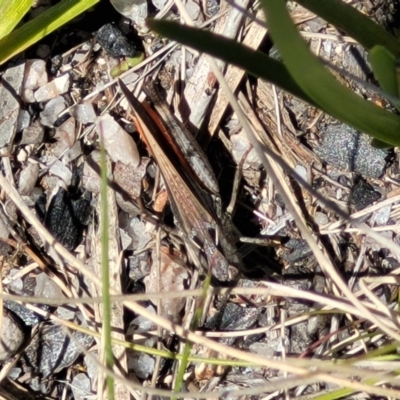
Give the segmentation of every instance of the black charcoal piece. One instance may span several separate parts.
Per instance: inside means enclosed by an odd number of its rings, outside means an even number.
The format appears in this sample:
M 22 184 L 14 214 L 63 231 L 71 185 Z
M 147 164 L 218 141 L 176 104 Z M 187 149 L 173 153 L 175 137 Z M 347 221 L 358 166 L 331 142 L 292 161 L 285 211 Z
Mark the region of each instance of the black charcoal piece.
M 134 47 L 114 24 L 106 24 L 95 33 L 94 35 L 97 41 L 107 53 L 111 56 L 115 58 L 122 57 L 134 57 L 137 53 Z
M 378 149 L 371 146 L 369 137 L 351 128 L 344 124 L 339 124 L 335 125 L 329 125 L 323 135 L 321 145 L 314 152 L 330 165 L 341 169 L 345 169 L 359 174 L 365 177 L 378 178 L 383 174 L 386 164 L 385 160 L 389 154 L 387 150 Z
M 39 328 L 39 331 L 30 344 L 25 350 L 21 357 L 24 364 L 24 372 L 30 371 L 41 375 L 42 378 L 46 378 L 52 374 L 72 365 L 76 359 L 81 353 L 76 344 L 77 342 L 86 349 L 90 348 L 94 341 L 92 337 L 80 332 L 73 332 L 74 341 L 69 339 L 62 326 L 54 325 L 47 323 L 42 323 Z
M 357 211 L 361 210 L 365 208 L 374 202 L 378 200 L 381 196 L 378 192 L 374 190 L 372 186 L 360 178 L 357 183 L 353 187 L 351 193 L 351 200 L 355 207 Z
M 80 198 L 76 199 L 69 194 L 70 193 L 61 187 L 58 192 L 52 199 L 47 213 L 45 214 L 44 223 L 56 240 L 66 247 L 70 251 L 74 250 L 81 240 L 84 226 L 86 221 L 90 203 L 88 199 L 84 198 Z M 37 201 L 36 206 L 39 216 L 43 214 L 43 199 Z

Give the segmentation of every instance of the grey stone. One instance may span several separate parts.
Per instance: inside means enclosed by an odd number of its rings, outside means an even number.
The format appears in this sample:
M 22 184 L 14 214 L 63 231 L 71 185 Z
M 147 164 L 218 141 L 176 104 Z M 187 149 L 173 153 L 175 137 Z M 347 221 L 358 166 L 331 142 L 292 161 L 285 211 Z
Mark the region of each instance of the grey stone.
M 378 149 L 371 146 L 369 137 L 344 124 L 339 124 L 328 126 L 323 136 L 321 144 L 314 152 L 330 165 L 341 169 L 345 169 L 362 175 L 365 177 L 378 178 L 383 174 L 386 163 L 386 157 L 389 155 L 387 150 Z

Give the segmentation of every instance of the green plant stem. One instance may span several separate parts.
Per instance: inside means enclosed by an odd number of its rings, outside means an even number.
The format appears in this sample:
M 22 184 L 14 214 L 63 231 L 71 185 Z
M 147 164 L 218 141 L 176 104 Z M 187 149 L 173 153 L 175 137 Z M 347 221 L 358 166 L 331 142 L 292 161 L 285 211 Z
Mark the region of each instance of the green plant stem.
M 102 283 L 103 311 L 103 330 L 104 350 L 106 365 L 107 368 L 112 369 L 114 362 L 114 358 L 112 349 L 111 326 L 111 304 L 109 290 L 110 283 L 109 276 L 109 234 L 108 211 L 107 184 L 107 168 L 106 153 L 101 135 L 100 134 L 101 148 L 101 234 L 102 244 L 101 248 L 102 252 L 101 259 Z M 106 380 L 107 384 L 108 400 L 114 400 L 114 380 L 111 376 L 107 376 Z
M 184 376 L 189 361 L 190 353 L 192 347 L 192 343 L 186 341 L 184 349 L 175 384 L 174 389 L 175 392 L 180 392 L 182 388 Z M 204 310 L 204 304 L 207 294 L 209 288 L 211 283 L 211 273 L 209 273 L 206 278 L 204 282 L 201 298 L 200 296 L 199 301 L 200 303 L 196 309 L 193 321 L 191 325 L 191 330 L 196 330 L 200 323 Z M 171 399 L 176 400 L 176 398 Z

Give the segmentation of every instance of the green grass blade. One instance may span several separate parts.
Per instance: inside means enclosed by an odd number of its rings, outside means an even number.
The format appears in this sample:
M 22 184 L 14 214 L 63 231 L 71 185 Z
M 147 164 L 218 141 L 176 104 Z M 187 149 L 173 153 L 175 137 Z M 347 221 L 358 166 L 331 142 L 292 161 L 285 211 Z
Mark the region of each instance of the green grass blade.
M 207 53 L 215 57 L 244 69 L 254 76 L 262 78 L 282 88 L 296 96 L 308 102 L 313 103 L 312 99 L 307 95 L 303 91 L 292 78 L 285 67 L 281 62 L 275 60 L 263 53 L 252 49 L 239 43 L 234 40 L 199 29 L 181 25 L 173 22 L 160 20 L 149 20 L 148 24 L 151 29 L 164 36 L 196 49 L 196 50 Z
M 5 16 L 2 20 L 0 27 L 0 39 L 9 34 L 15 27 L 29 10 L 31 8 L 33 0 L 0 0 L 0 15 Z
M 21 52 L 47 35 L 73 19 L 99 2 L 101 0 L 62 0 L 61 2 L 44 12 L 34 19 L 28 22 L 12 32 L 0 40 L 0 65 Z
M 400 55 L 400 42 L 396 38 L 365 15 L 355 9 L 355 8 L 341 0 L 296 0 L 296 2 L 313 12 L 339 29 L 345 31 L 348 35 L 352 37 L 368 50 L 372 49 L 375 45 L 380 45 L 386 48 L 398 58 Z
M 112 305 L 111 305 L 109 289 L 110 288 L 109 269 L 109 234 L 108 211 L 108 202 L 107 187 L 108 183 L 107 168 L 106 153 L 103 142 L 103 138 L 101 134 L 100 138 L 101 146 L 101 240 L 102 245 L 101 254 L 102 288 L 102 297 L 103 315 L 104 319 L 102 324 L 103 332 L 102 337 L 104 341 L 103 345 L 104 349 L 106 364 L 107 368 L 112 369 L 114 362 L 114 357 L 112 349 L 111 324 L 112 315 L 111 314 Z M 107 385 L 108 400 L 114 400 L 114 378 L 108 375 L 106 379 Z
M 192 343 L 186 342 L 182 356 L 182 359 L 179 367 L 175 384 L 174 389 L 175 392 L 180 392 L 182 388 L 184 379 L 184 375 L 187 369 L 190 357 L 192 347 Z M 202 293 L 199 304 L 197 306 L 194 318 L 190 328 L 193 331 L 197 329 L 200 325 L 201 319 L 204 312 L 204 306 L 208 291 L 210 287 L 211 283 L 211 274 L 209 273 L 206 278 L 204 282 Z M 171 400 L 176 400 L 176 398 L 172 398 Z
M 361 131 L 367 133 L 380 141 L 394 145 L 400 145 L 400 117 L 393 114 L 363 99 L 346 88 L 337 81 L 323 65 L 319 59 L 313 55 L 295 27 L 286 8 L 286 2 L 282 0 L 260 0 L 268 18 L 268 25 L 271 36 L 281 55 L 288 70 L 298 84 L 319 107 L 336 118 Z
M 369 59 L 375 78 L 377 79 L 382 89 L 392 96 L 398 98 L 399 93 L 397 72 L 396 67 L 396 59 L 385 47 L 377 45 L 370 50 Z M 372 144 L 374 147 L 383 149 L 391 147 L 388 144 L 377 139 L 373 139 Z M 397 109 L 399 110 L 400 106 L 395 104 Z
M 375 77 L 378 81 L 383 90 L 384 90 L 391 95 L 397 97 L 399 95 L 397 78 L 396 65 L 396 60 L 394 56 L 384 47 L 378 45 L 373 47 L 370 51 L 369 56 L 369 60 L 372 67 L 373 71 Z
M 273 9 L 274 23 L 268 27 L 274 32 L 274 39 L 285 62 L 285 66 L 262 53 L 251 49 L 236 42 L 208 32 L 167 21 L 154 20 L 148 21 L 149 27 L 162 35 L 247 70 L 251 74 L 266 80 L 274 84 L 330 114 L 355 128 L 392 145 L 400 145 L 400 117 L 378 107 L 362 99 L 338 83 L 315 56 L 310 52 L 291 21 L 282 0 L 274 0 L 268 4 L 268 10 Z M 268 12 L 271 22 L 273 16 Z M 274 12 L 277 6 L 278 13 Z

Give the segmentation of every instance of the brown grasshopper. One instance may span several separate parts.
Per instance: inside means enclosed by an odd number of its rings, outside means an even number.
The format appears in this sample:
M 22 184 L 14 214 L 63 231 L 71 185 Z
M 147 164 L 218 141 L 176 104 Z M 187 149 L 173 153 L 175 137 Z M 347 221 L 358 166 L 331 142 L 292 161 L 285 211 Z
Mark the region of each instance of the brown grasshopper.
M 148 106 L 139 102 L 122 82 L 118 81 L 121 89 L 132 109 L 133 115 L 138 129 L 159 167 L 165 182 L 173 211 L 179 227 L 184 231 L 186 246 L 193 246 L 193 242 L 199 246 L 204 254 L 210 271 L 214 277 L 221 281 L 228 281 L 234 279 L 238 271 L 221 252 L 216 242 L 218 237 L 221 244 L 225 243 L 220 223 L 215 216 L 203 190 L 196 183 L 196 166 L 207 170 L 207 174 L 212 174 L 204 185 L 214 191 L 218 188 L 216 179 L 205 155 L 200 147 L 194 139 L 190 139 L 190 134 L 171 112 L 167 104 L 162 104 L 163 100 L 154 92 L 154 88 L 146 89 L 156 109 L 160 114 L 161 118 Z M 184 152 L 190 152 L 189 161 L 185 156 Z M 178 139 L 174 136 L 179 129 Z M 237 255 L 234 261 L 238 261 Z

